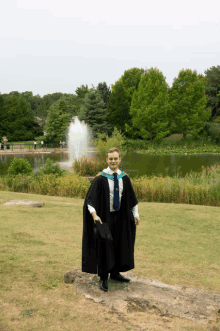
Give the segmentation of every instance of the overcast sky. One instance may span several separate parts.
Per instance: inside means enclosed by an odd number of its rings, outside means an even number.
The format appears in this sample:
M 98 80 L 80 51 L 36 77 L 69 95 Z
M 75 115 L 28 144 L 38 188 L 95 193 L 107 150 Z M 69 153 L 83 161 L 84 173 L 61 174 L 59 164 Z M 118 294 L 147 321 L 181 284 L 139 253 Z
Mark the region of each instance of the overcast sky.
M 213 66 L 220 65 L 220 0 L 196 0 L 83 0 L 0 0 L 0 93 L 32 91 L 34 95 L 38 94 L 42 95 L 55 92 L 72 93 L 81 85 L 85 84 L 97 86 L 99 82 L 106 82 L 109 86 L 117 81 L 123 74 L 125 70 L 135 67 L 146 69 L 152 67 L 157 67 L 164 75 L 168 84 L 172 86 L 173 79 L 178 76 L 179 70 L 189 68 L 203 74 L 205 70 Z

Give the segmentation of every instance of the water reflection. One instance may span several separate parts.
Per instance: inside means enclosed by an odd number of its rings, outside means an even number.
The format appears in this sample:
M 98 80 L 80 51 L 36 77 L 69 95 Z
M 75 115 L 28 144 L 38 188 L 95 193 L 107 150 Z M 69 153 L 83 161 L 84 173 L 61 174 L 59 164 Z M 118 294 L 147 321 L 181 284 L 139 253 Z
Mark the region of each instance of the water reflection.
M 146 175 L 150 176 L 159 174 L 173 176 L 179 173 L 181 176 L 185 176 L 189 171 L 199 172 L 202 170 L 202 166 L 210 166 L 216 164 L 220 164 L 220 154 L 212 154 L 190 155 L 166 155 L 162 156 L 158 155 L 144 155 L 132 152 L 127 154 L 124 158 L 121 163 L 120 169 L 121 169 L 128 173 L 131 178 L 138 176 Z M 36 171 L 38 169 L 44 165 L 48 157 L 54 161 L 59 163 L 68 161 L 68 153 L 61 153 L 59 154 L 44 154 L 20 155 L 16 155 L 16 157 L 23 157 L 27 159 L 31 164 Z M 15 157 L 12 155 L 6 155 L 2 154 L 4 155 L 0 155 L 0 175 L 3 175 L 7 173 L 7 170 L 11 161 Z
M 164 156 L 156 155 L 146 155 L 135 153 L 128 153 L 122 163 L 123 170 L 128 172 L 131 177 L 139 177 L 143 175 L 149 175 L 147 176 L 163 174 L 161 175 L 168 175 L 172 177 L 178 174 L 181 176 L 184 176 L 191 171 L 196 172 L 201 172 L 203 166 L 207 167 L 216 164 L 220 164 L 220 154 L 212 154 L 190 155 L 162 155 Z
M 48 157 L 54 162 L 59 162 L 68 160 L 68 156 L 66 153 L 54 154 L 56 153 L 53 153 L 49 154 L 27 154 L 29 155 L 21 154 L 15 156 L 13 155 L 0 155 L 0 175 L 4 175 L 7 174 L 7 170 L 10 164 L 14 157 L 21 157 L 27 159 L 30 163 L 34 169 L 34 171 L 35 171 L 44 165 Z

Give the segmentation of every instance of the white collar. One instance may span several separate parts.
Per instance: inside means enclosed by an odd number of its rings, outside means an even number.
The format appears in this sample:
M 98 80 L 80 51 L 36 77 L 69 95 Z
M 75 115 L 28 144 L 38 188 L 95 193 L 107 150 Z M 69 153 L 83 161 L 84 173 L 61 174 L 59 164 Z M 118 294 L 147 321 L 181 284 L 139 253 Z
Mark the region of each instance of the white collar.
M 103 169 L 103 172 L 107 173 L 111 175 L 115 172 L 113 171 L 111 170 L 109 166 L 107 167 L 109 168 Z M 119 176 L 121 174 L 121 170 L 119 168 L 116 172 Z

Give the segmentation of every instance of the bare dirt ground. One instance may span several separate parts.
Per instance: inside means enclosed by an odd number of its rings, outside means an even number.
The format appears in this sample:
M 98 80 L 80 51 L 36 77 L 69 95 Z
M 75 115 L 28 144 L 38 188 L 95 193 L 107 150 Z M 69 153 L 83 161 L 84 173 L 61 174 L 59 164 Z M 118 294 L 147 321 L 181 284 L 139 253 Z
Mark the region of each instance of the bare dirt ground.
M 131 279 L 130 283 L 120 283 L 109 279 L 109 288 L 108 292 L 104 292 L 99 289 L 99 276 L 85 273 L 78 269 L 74 269 L 63 276 L 66 283 L 74 283 L 76 291 L 83 294 L 86 298 L 111 309 L 113 313 L 117 314 L 119 319 L 126 321 L 130 320 L 133 326 L 131 330 L 201 330 L 220 331 L 220 293 L 213 293 L 213 292 L 184 286 L 164 284 L 157 280 L 151 279 L 143 276 L 139 277 L 130 272 L 121 273 Z

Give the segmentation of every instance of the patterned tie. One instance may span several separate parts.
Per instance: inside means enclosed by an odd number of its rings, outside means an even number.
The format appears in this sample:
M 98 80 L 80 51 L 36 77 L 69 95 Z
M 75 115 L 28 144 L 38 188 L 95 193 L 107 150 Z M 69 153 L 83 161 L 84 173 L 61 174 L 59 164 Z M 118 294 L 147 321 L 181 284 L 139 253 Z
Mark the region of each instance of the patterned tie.
M 114 177 L 114 193 L 113 208 L 115 211 L 119 210 L 119 186 L 118 182 L 117 173 L 113 173 Z

